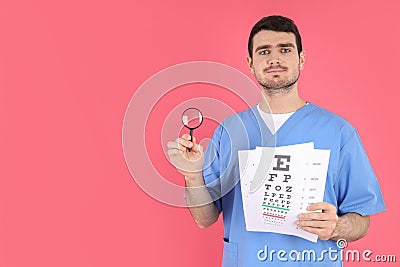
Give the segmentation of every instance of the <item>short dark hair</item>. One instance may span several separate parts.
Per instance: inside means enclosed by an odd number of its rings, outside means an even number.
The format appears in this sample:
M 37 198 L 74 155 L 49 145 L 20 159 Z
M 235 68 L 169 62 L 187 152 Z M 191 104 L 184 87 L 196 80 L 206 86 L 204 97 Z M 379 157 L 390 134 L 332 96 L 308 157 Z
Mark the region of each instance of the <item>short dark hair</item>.
M 302 51 L 302 43 L 300 34 L 298 29 L 294 22 L 289 18 L 277 15 L 272 16 L 264 17 L 255 24 L 251 30 L 248 42 L 248 52 L 250 57 L 252 58 L 253 42 L 253 37 L 259 32 L 263 30 L 267 30 L 281 32 L 293 33 L 296 38 L 296 44 L 299 56 Z

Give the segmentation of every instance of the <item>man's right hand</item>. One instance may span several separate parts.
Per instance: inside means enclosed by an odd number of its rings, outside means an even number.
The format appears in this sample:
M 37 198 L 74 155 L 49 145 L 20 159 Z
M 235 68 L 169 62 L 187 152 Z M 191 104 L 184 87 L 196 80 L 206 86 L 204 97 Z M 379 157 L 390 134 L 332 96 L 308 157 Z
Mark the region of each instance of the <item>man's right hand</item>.
M 198 174 L 202 172 L 202 167 L 204 162 L 203 149 L 201 145 L 197 144 L 194 136 L 192 141 L 190 141 L 190 134 L 185 134 L 180 138 L 178 138 L 174 141 L 168 142 L 167 146 L 169 148 L 167 152 L 169 157 L 170 162 L 177 168 L 177 170 L 185 176 L 185 179 L 194 179 Z M 190 152 L 188 148 L 192 148 Z

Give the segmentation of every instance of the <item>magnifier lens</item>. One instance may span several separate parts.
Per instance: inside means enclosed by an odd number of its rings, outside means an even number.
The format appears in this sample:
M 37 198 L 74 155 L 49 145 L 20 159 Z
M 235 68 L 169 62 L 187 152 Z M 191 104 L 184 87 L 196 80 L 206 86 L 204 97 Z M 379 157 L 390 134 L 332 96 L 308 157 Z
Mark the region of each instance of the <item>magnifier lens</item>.
M 190 109 L 186 109 L 182 115 L 182 122 L 185 127 L 189 129 L 194 129 L 198 128 L 201 124 L 203 119 L 203 117 L 201 113 L 198 109 L 194 108 L 188 108 Z
M 185 110 L 182 115 L 182 122 L 184 126 L 190 130 L 190 141 L 194 140 L 193 139 L 193 130 L 197 128 L 201 125 L 203 121 L 203 117 L 201 111 L 196 108 L 189 108 Z M 188 148 L 189 153 L 191 149 L 192 148 Z

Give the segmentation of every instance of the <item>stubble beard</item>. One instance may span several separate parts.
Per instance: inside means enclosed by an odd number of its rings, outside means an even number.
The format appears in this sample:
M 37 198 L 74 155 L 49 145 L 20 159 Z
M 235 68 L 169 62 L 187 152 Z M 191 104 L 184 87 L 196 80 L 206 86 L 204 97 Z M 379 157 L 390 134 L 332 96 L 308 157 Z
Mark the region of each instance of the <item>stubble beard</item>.
M 292 76 L 282 80 L 277 81 L 269 80 L 259 77 L 255 76 L 258 82 L 266 93 L 269 95 L 282 94 L 286 94 L 290 93 L 293 89 L 299 78 L 300 74 L 299 68 L 298 70 L 297 68 L 297 72 L 292 75 Z

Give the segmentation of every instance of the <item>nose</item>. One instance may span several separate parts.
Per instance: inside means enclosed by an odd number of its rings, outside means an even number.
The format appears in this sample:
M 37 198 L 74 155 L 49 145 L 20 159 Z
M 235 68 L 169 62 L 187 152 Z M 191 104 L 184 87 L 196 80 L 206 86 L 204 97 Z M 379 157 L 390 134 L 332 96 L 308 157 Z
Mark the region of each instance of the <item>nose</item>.
M 281 65 L 280 64 L 282 63 L 278 53 L 271 52 L 270 56 L 267 61 L 267 64 L 271 66 Z
M 268 65 L 273 66 L 281 65 L 281 60 L 278 58 L 272 58 L 268 60 L 267 63 Z

